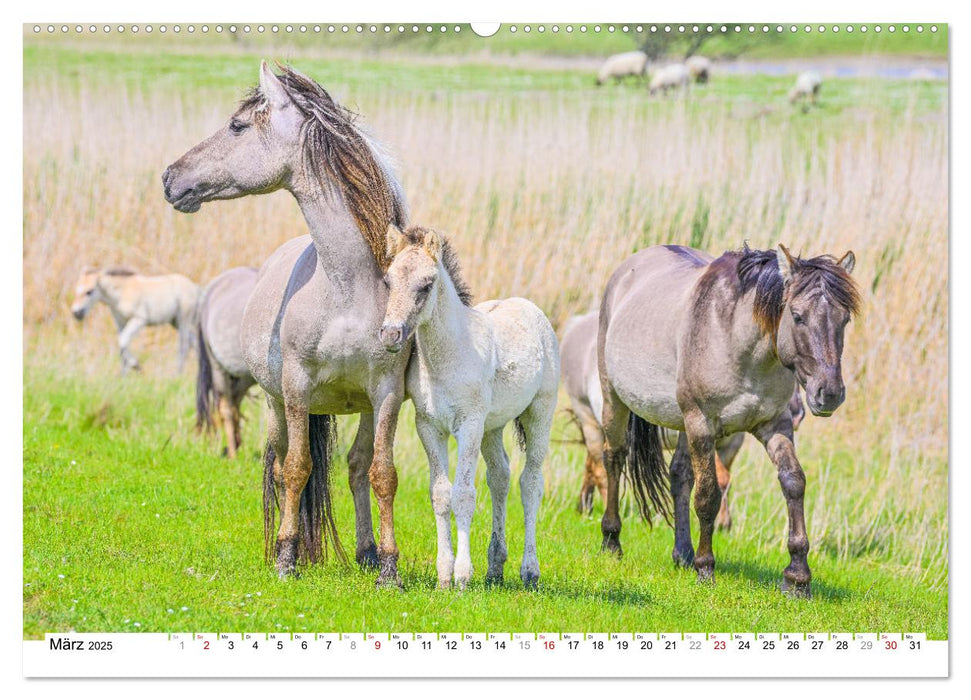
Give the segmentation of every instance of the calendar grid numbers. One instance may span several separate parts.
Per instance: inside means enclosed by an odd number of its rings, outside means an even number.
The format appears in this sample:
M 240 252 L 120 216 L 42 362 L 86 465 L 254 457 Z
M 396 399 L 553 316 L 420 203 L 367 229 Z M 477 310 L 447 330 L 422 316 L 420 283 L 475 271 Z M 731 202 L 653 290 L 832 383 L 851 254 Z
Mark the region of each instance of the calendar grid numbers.
M 118 674 L 187 677 L 224 676 L 256 676 L 348 677 L 379 674 L 386 677 L 417 677 L 443 674 L 456 677 L 479 677 L 484 671 L 478 660 L 501 658 L 503 676 L 672 677 L 682 675 L 717 677 L 815 676 L 822 677 L 939 677 L 948 675 L 948 641 L 928 640 L 924 633 L 874 632 L 422 632 L 190 632 L 158 634 L 47 634 L 44 640 L 27 640 L 24 644 L 24 675 L 31 677 L 94 677 Z M 253 664 L 254 659 L 274 659 L 273 665 Z M 66 647 L 81 649 L 66 655 Z

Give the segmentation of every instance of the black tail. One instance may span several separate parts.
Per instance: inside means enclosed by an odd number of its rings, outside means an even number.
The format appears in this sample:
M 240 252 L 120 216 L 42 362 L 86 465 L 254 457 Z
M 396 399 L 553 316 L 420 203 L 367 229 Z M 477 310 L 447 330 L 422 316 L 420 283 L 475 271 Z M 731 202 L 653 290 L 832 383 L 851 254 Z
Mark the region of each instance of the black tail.
M 202 324 L 198 323 L 197 330 L 198 348 L 197 346 L 198 366 L 196 390 L 196 429 L 208 432 L 212 429 L 213 425 L 211 412 L 215 398 L 214 393 L 212 370 L 203 335 Z
M 526 452 L 527 439 L 525 430 L 520 417 L 517 417 L 514 422 L 517 443 L 520 450 L 524 453 Z
M 627 429 L 627 444 L 626 475 L 632 486 L 638 509 L 649 525 L 653 525 L 651 507 L 671 525 L 670 491 L 667 465 L 665 461 L 659 427 L 646 421 L 631 411 Z
M 306 563 L 313 563 L 326 558 L 328 540 L 340 562 L 346 562 L 347 558 L 340 541 L 333 515 L 330 476 L 330 464 L 336 445 L 336 421 L 333 415 L 311 415 L 309 417 L 309 436 L 312 470 L 307 483 L 302 493 L 299 508 L 299 535 L 298 552 L 300 560 Z M 264 457 L 263 495 L 265 556 L 269 562 L 274 559 L 276 538 L 275 515 L 278 505 L 273 469 L 276 456 L 272 447 L 267 441 Z

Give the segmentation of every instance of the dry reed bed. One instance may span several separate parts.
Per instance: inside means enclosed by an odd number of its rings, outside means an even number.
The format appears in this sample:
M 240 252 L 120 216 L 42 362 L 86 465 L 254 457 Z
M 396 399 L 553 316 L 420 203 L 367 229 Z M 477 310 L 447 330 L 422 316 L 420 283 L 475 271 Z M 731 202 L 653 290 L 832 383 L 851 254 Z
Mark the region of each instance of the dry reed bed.
M 372 130 L 396 154 L 415 220 L 450 233 L 478 299 L 517 294 L 534 299 L 559 326 L 569 315 L 593 308 L 609 272 L 631 251 L 658 242 L 692 243 L 711 251 L 783 243 L 806 254 L 856 252 L 866 310 L 848 332 L 845 364 L 849 400 L 839 414 L 828 421 L 808 420 L 801 437 L 816 463 L 814 525 L 842 553 L 870 540 L 911 552 L 904 567 L 934 561 L 946 572 L 948 227 L 947 114 L 847 115 L 837 128 L 796 113 L 751 120 L 734 117 L 726 107 L 671 101 L 646 105 L 640 96 L 606 105 L 567 94 L 410 96 L 365 93 L 354 95 Z M 177 213 L 163 201 L 159 176 L 166 165 L 225 121 L 232 102 L 207 95 L 144 94 L 103 86 L 69 91 L 51 82 L 25 86 L 24 242 L 25 336 L 27 347 L 70 345 L 75 361 L 100 357 L 112 331 L 107 320 L 81 332 L 66 313 L 75 274 L 83 263 L 128 262 L 149 272 L 180 271 L 202 282 L 232 265 L 260 264 L 280 242 L 306 231 L 298 209 L 286 193 L 207 205 L 193 217 Z M 750 498 L 761 498 L 783 518 L 783 504 L 768 470 L 760 469 Z M 560 449 L 551 458 L 551 488 L 576 481 Z M 827 482 L 828 463 L 841 455 L 854 465 L 850 485 L 843 467 L 833 483 Z M 778 522 L 750 525 L 769 528 L 778 536 Z

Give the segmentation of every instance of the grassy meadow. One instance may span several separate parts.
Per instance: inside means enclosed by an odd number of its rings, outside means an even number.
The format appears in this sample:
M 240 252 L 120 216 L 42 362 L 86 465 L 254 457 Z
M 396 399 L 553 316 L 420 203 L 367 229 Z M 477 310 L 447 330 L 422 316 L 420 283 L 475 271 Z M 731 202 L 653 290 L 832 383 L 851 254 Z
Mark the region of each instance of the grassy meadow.
M 555 64 L 516 51 L 484 57 L 465 45 L 358 51 L 346 38 L 332 46 L 237 44 L 155 37 L 24 37 L 24 636 L 35 637 L 47 631 L 494 631 L 498 630 L 605 631 L 922 631 L 941 639 L 948 634 L 948 86 L 941 80 L 826 78 L 819 106 L 806 111 L 787 104 L 792 75 L 718 75 L 685 97 L 651 98 L 635 84 L 597 89 L 585 62 Z M 789 601 L 776 590 L 787 557 L 785 504 L 769 460 L 749 443 L 735 464 L 734 529 L 716 536 L 717 585 L 704 588 L 670 565 L 671 531 L 639 522 L 628 502 L 620 563 L 600 556 L 599 502 L 592 518 L 573 510 L 583 466 L 583 449 L 565 411 L 557 415 L 540 526 L 541 590 L 526 593 L 517 579 L 523 528 L 516 486 L 510 495 L 510 557 L 502 590 L 483 587 L 490 507 L 483 477 L 472 535 L 476 576 L 466 593 L 435 591 L 433 524 L 424 458 L 407 404 L 395 444 L 400 483 L 395 513 L 405 591 L 374 591 L 372 575 L 331 562 L 282 584 L 262 562 L 259 450 L 263 439 L 262 400 L 247 401 L 244 455 L 234 463 L 221 458 L 216 443 L 193 434 L 193 373 L 176 375 L 172 329 L 148 329 L 134 344 L 146 372 L 120 379 L 110 315 L 100 308 L 81 326 L 68 312 L 76 274 L 84 264 L 128 263 L 147 273 L 178 271 L 202 283 L 233 265 L 258 265 L 281 243 L 307 230 L 294 201 L 287 193 L 208 204 L 191 217 L 174 211 L 162 198 L 160 176 L 165 166 L 222 124 L 256 76 L 260 56 L 291 60 L 355 110 L 395 155 L 414 221 L 445 231 L 453 241 L 477 299 L 524 295 L 544 308 L 556 327 L 596 304 L 605 279 L 621 259 L 647 244 L 682 243 L 713 251 L 781 243 L 806 254 L 855 252 L 865 311 L 847 330 L 844 370 L 848 399 L 834 418 L 805 420 L 797 439 L 808 482 L 806 499 L 815 595 L 811 601 Z M 352 506 L 342 457 L 335 467 L 337 521 L 346 547 L 353 544 Z M 914 57 L 942 56 L 940 37 L 908 35 Z M 840 55 L 841 37 L 816 37 L 818 56 Z M 340 423 L 341 453 L 350 445 L 355 417 Z M 781 56 L 811 55 L 801 44 Z M 853 50 L 879 57 L 872 43 Z

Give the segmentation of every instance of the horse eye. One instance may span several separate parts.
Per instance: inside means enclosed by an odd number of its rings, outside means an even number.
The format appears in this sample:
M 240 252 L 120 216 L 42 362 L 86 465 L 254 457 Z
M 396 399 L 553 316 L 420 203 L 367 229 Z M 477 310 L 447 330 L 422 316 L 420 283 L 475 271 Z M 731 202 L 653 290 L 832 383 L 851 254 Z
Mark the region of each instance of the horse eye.
M 94 290 L 92 289 L 90 289 L 85 292 L 86 296 L 91 296 L 94 292 Z
M 229 127 L 232 132 L 238 134 L 245 130 L 249 125 L 234 118 L 231 121 Z
M 389 276 L 385 275 L 382 277 L 382 281 L 386 288 L 390 288 L 390 281 Z
M 431 289 L 433 285 L 433 281 L 429 281 L 421 286 L 418 291 L 422 294 L 427 294 Z
M 793 312 L 792 315 L 794 323 L 798 325 L 803 325 L 804 321 L 803 317 L 795 312 Z

